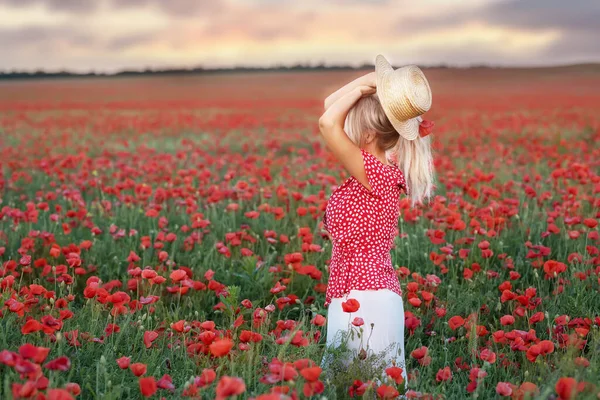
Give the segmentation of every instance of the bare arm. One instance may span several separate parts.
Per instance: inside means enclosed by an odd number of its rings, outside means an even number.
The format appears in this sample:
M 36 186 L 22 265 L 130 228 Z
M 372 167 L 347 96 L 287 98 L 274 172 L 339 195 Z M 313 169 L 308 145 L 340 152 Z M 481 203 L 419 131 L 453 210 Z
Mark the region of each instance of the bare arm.
M 347 115 L 350 109 L 361 97 L 374 94 L 377 90 L 370 86 L 364 85 L 360 85 L 348 91 L 334 102 L 324 113 L 319 120 L 319 128 L 327 146 L 342 164 L 346 170 L 368 189 L 371 190 L 367 177 L 364 165 L 363 158 L 360 148 L 351 141 L 344 130 L 344 123 Z
M 333 93 L 326 98 L 324 104 L 324 109 L 326 110 L 334 103 L 343 96 L 360 86 L 370 86 L 374 88 L 376 87 L 376 72 L 370 72 L 350 82 Z

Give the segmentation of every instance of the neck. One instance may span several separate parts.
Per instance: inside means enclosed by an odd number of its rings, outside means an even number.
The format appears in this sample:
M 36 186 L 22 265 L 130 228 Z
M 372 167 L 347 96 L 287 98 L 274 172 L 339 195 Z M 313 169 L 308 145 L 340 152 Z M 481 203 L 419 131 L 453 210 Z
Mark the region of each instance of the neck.
M 375 144 L 375 143 L 372 142 L 365 145 L 364 149 L 376 157 L 383 164 L 387 165 L 391 165 L 388 161 L 386 157 L 385 151 L 380 150 Z

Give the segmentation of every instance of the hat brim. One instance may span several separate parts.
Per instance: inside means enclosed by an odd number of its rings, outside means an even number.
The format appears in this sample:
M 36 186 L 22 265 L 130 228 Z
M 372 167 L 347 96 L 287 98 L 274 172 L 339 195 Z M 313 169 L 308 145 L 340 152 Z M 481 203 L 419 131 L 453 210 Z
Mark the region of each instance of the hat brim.
M 420 123 L 418 117 L 414 118 L 404 121 L 400 121 L 396 119 L 392 116 L 391 119 L 388 115 L 389 120 L 396 130 L 404 139 L 411 140 L 415 140 L 419 135 L 419 129 Z
M 419 124 L 418 117 L 403 121 L 397 119 L 392 114 L 388 112 L 389 106 L 389 101 L 387 97 L 389 90 L 385 90 L 387 79 L 394 70 L 390 63 L 381 54 L 376 57 L 375 67 L 376 73 L 377 94 L 386 115 L 397 132 L 404 138 L 408 140 L 415 140 L 419 135 Z

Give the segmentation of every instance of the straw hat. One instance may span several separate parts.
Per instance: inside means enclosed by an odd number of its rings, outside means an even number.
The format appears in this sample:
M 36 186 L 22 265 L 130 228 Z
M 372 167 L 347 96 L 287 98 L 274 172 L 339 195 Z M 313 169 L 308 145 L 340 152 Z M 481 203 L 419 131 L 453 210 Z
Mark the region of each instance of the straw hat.
M 430 109 L 432 101 L 432 96 L 429 84 L 423 72 L 415 65 L 409 65 L 394 70 L 390 63 L 380 53 L 376 58 L 375 66 L 377 85 L 377 93 L 385 113 L 392 124 L 401 136 L 408 140 L 415 140 L 419 135 L 419 126 L 421 119 L 418 117 Z

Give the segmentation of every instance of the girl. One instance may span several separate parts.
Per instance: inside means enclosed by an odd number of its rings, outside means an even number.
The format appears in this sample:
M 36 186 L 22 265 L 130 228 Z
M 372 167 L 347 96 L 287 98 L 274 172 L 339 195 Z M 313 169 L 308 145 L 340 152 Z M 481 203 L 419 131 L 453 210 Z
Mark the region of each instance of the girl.
M 387 367 L 395 366 L 401 368 L 402 379 L 406 380 L 404 345 L 404 314 L 402 293 L 396 272 L 392 264 L 390 252 L 394 244 L 399 216 L 399 201 L 402 193 L 409 195 L 413 205 L 432 196 L 433 180 L 432 156 L 429 135 L 433 124 L 422 120 L 420 116 L 431 107 L 431 89 L 421 70 L 413 65 L 394 70 L 382 55 L 376 57 L 376 70 L 352 81 L 325 99 L 325 111 L 319 121 L 320 131 L 327 146 L 351 176 L 333 192 L 328 201 L 323 223 L 332 241 L 332 253 L 325 304 L 328 308 L 327 325 L 327 347 L 337 347 L 343 339 L 355 355 L 362 359 L 373 354 L 383 354 Z M 325 370 L 332 359 L 326 354 L 322 366 Z

